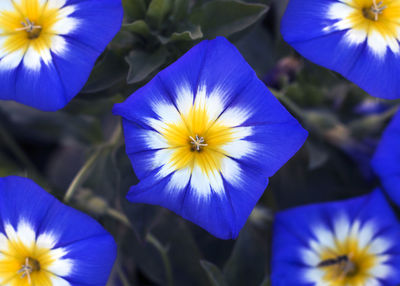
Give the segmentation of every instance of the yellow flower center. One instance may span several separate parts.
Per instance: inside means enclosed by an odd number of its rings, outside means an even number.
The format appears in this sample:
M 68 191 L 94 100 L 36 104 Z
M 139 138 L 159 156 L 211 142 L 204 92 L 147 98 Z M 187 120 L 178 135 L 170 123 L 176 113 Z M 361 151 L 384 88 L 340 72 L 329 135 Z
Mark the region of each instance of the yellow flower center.
M 69 16 L 75 11 L 75 6 L 62 6 L 66 3 L 62 1 L 49 0 L 47 1 L 37 0 L 0 0 L 4 1 L 0 14 L 0 58 L 2 58 L 2 62 L 7 62 L 6 68 L 13 68 L 17 66 L 22 58 L 26 58 L 24 62 L 27 68 L 36 69 L 40 68 L 41 60 L 46 64 L 50 62 L 52 57 L 51 52 L 58 54 L 62 53 L 65 48 L 65 40 L 60 36 L 68 34 L 75 29 L 78 24 L 78 20 Z M 6 56 L 10 56 L 9 60 L 4 60 Z
M 46 286 L 57 285 L 57 283 L 66 282 L 60 275 L 65 275 L 69 274 L 72 268 L 72 261 L 62 257 L 67 253 L 64 249 L 60 248 L 53 249 L 52 247 L 55 243 L 54 239 L 51 235 L 43 234 L 36 238 L 36 234 L 30 224 L 23 221 L 18 224 L 17 232 L 10 224 L 5 224 L 5 231 L 7 236 L 0 233 L 0 285 L 19 286 L 39 286 Z
M 173 152 L 171 158 L 171 163 L 174 168 L 178 170 L 188 167 L 192 169 L 198 164 L 202 171 L 208 174 L 221 168 L 221 160 L 226 155 L 222 147 L 235 139 L 233 128 L 223 125 L 210 119 L 205 108 L 193 106 L 191 110 L 182 116 L 181 121 L 166 125 L 168 126 L 160 131 L 168 143 Z
M 350 237 L 341 242 L 337 241 L 335 249 L 326 248 L 320 254 L 321 261 L 317 267 L 324 271 L 323 280 L 331 286 L 354 285 L 364 285 L 368 279 L 372 277 L 371 270 L 378 264 L 378 260 L 376 254 L 370 252 L 370 246 L 361 247 L 356 239 Z

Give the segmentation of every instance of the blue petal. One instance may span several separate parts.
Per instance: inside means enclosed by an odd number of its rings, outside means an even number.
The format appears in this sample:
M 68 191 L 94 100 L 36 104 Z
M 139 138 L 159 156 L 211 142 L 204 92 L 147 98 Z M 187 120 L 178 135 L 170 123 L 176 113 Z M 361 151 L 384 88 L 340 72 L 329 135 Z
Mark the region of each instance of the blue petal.
M 396 273 L 394 273 L 386 279 L 381 279 L 388 285 L 397 285 L 400 281 L 400 272 L 397 266 L 400 260 L 400 243 L 397 242 L 400 235 L 400 225 L 393 211 L 380 190 L 376 190 L 368 195 L 340 202 L 323 203 L 300 207 L 284 211 L 277 214 L 274 224 L 273 253 L 272 262 L 272 285 L 281 285 L 282 278 L 286 277 L 288 285 L 295 285 L 304 281 L 304 271 L 306 267 L 301 257 L 301 249 L 308 248 L 310 240 L 315 239 L 312 229 L 317 226 L 322 225 L 329 230 L 333 230 L 333 224 L 337 216 L 344 214 L 352 221 L 359 221 L 362 225 L 369 221 L 375 222 L 376 233 L 395 244 L 386 252 L 393 258 L 387 264 L 392 265 Z M 294 275 L 287 276 L 288 271 Z M 304 283 L 299 285 L 308 285 Z
M 15 95 L 12 99 L 18 102 L 46 111 L 53 111 L 63 107 L 68 103 L 66 96 L 62 81 L 61 81 L 59 73 L 56 67 L 52 64 L 46 65 L 42 63 L 40 70 L 35 71 L 27 69 L 22 63 L 18 69 L 15 84 L 16 84 Z
M 16 229 L 21 219 L 27 221 L 35 230 L 37 237 L 44 233 L 51 234 L 57 238 L 57 242 L 54 248 L 62 247 L 68 250 L 68 254 L 64 257 L 74 259 L 74 264 L 73 271 L 70 276 L 65 278 L 75 285 L 105 285 L 107 280 L 116 256 L 116 246 L 112 237 L 92 218 L 80 212 L 61 203 L 29 179 L 18 177 L 7 177 L 5 178 L 0 178 L 0 231 L 4 233 L 4 223 L 10 223 Z
M 123 12 L 121 0 L 68 0 L 66 5 L 76 5 L 75 12 L 70 15 L 71 17 L 79 19 L 80 23 L 77 29 L 68 34 L 68 37 L 80 42 L 84 45 L 96 50 L 98 54 L 102 53 L 105 48 L 119 30 L 121 26 L 123 17 Z
M 396 204 L 400 206 L 400 144 L 399 146 L 400 138 L 400 112 L 397 113 L 383 134 L 381 141 L 376 151 L 372 160 L 372 165 L 375 171 L 381 179 L 384 189 L 390 196 Z
M 399 83 L 398 78 L 400 59 L 398 55 L 394 55 L 392 51 L 388 48 L 384 57 L 380 58 L 373 54 L 367 46 L 367 40 L 359 44 L 350 44 L 345 39 L 345 35 L 348 30 L 324 31 L 324 28 L 330 26 L 338 20 L 331 20 L 326 17 L 329 6 L 333 3 L 339 3 L 339 1 L 333 0 L 325 0 L 321 1 L 309 0 L 291 0 L 283 17 L 281 25 L 281 32 L 285 40 L 302 55 L 306 58 L 315 63 L 337 72 L 356 84 L 370 94 L 377 97 L 389 99 L 400 98 Z
M 116 257 L 116 245 L 112 237 L 102 235 L 104 236 L 98 236 L 76 242 L 65 247 L 68 254 L 63 258 L 68 259 L 72 259 L 74 262 L 74 266 L 71 274 L 65 277 L 66 280 L 70 281 L 71 285 L 79 286 L 84 285 L 91 286 L 106 285 L 109 276 Z

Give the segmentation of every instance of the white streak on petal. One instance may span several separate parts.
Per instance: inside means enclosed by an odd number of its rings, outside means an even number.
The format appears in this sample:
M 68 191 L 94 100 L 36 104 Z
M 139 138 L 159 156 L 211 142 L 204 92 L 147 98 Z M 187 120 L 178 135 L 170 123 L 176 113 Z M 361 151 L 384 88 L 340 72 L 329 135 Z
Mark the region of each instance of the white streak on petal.
M 344 241 L 348 236 L 350 229 L 350 225 L 348 220 L 346 216 L 344 215 L 340 215 L 338 219 L 334 221 L 334 228 L 336 239 L 339 241 Z
M 65 39 L 61 36 L 56 35 L 51 38 L 51 51 L 56 54 L 61 56 L 62 55 L 67 51 L 67 43 Z
M 343 19 L 349 17 L 355 10 L 354 8 L 348 5 L 338 2 L 330 5 L 327 15 L 327 18 L 332 19 Z
M 62 8 L 66 3 L 66 0 L 48 0 L 47 8 L 54 9 L 58 9 Z
M 178 190 L 182 190 L 187 187 L 188 184 L 190 179 L 191 173 L 191 169 L 187 167 L 183 169 L 175 171 L 170 180 L 167 186 L 167 189 L 170 190 L 174 191 Z
M 321 245 L 330 249 L 334 249 L 335 247 L 335 242 L 334 238 L 333 233 L 324 227 L 323 226 L 319 226 L 314 229 L 314 233 L 317 239 Z
M 71 17 L 66 17 L 61 19 L 54 24 L 51 29 L 53 33 L 60 35 L 67 35 L 74 31 L 79 25 L 79 20 Z
M 251 112 L 248 110 L 243 108 L 237 107 L 231 107 L 233 108 L 229 108 L 224 112 L 222 114 L 217 121 L 221 125 L 229 127 L 233 127 L 238 126 L 242 124 L 251 116 Z
M 344 37 L 344 39 L 347 43 L 352 44 L 360 44 L 364 42 L 367 38 L 367 33 L 365 30 L 359 29 L 351 29 L 347 31 Z
M 370 275 L 376 278 L 381 279 L 387 279 L 394 271 L 394 270 L 391 266 L 382 264 L 377 264 L 379 265 L 374 266 L 369 272 Z
M 316 283 L 316 285 L 321 286 L 326 286 L 330 284 L 325 283 L 323 278 L 324 274 L 324 273 L 321 269 L 317 268 L 310 268 L 304 271 L 304 280 L 307 282 Z
M 192 175 L 190 184 L 191 184 L 192 189 L 196 192 L 199 197 L 206 197 L 210 195 L 211 194 L 211 190 L 209 182 L 207 178 L 198 165 L 196 163 L 192 171 Z
M 365 223 L 361 229 L 358 236 L 359 240 L 358 239 L 359 247 L 363 249 L 364 248 L 370 243 L 372 239 L 375 234 L 376 233 L 374 224 L 370 221 L 366 223 Z
M 374 254 L 381 254 L 386 252 L 392 245 L 392 243 L 387 240 L 383 238 L 377 238 L 373 240 L 370 245 L 369 251 Z
M 0 252 L 7 253 L 9 253 L 10 249 L 9 251 L 9 243 L 7 238 L 4 234 L 0 233 Z
M 69 275 L 72 271 L 73 267 L 73 261 L 70 259 L 57 259 L 46 268 L 46 270 L 58 276 L 65 276 Z
M 378 58 L 382 58 L 385 56 L 387 48 L 387 44 L 385 39 L 384 38 L 378 31 L 372 30 L 368 33 L 368 38 L 367 42 L 369 47 L 376 57 L 377 56 Z
M 7 70 L 16 68 L 21 62 L 24 56 L 24 51 L 22 50 L 17 50 L 17 51 L 10 53 L 4 57 L 0 60 L 0 70 Z
M 207 109 L 206 107 L 208 117 L 210 121 L 215 121 L 225 108 L 226 104 L 226 94 L 223 90 L 219 88 L 215 88 L 210 94 L 207 100 Z
M 177 110 L 174 105 L 163 102 L 155 102 L 152 107 L 153 107 L 155 113 L 160 117 L 160 121 L 161 121 L 166 124 L 176 124 L 182 121 L 181 116 Z
M 222 146 L 221 147 L 221 148 L 225 154 L 231 157 L 238 159 L 243 158 L 243 157 L 255 154 L 257 147 L 256 149 L 256 144 L 252 142 L 244 140 L 237 140 L 228 143 Z
M 175 171 L 176 169 L 173 164 L 172 160 L 172 156 L 174 152 L 174 150 L 168 149 L 163 149 L 156 152 L 154 157 L 152 161 L 152 169 L 157 169 L 155 168 L 161 167 L 161 168 L 157 174 L 157 177 L 162 178 L 163 178 L 167 176 L 171 173 Z
M 377 279 L 373 278 L 370 278 L 366 281 L 365 286 L 380 286 L 381 284 Z
M 307 265 L 313 267 L 317 266 L 321 261 L 319 256 L 313 251 L 309 249 L 302 249 L 301 252 L 302 261 Z
M 6 235 L 10 241 L 17 241 L 18 239 L 17 233 L 16 232 L 11 224 L 7 223 L 6 223 L 4 228 L 5 230 Z
M 42 248 L 51 249 L 56 245 L 57 241 L 56 237 L 50 233 L 44 233 L 40 235 L 39 236 L 36 241 L 36 245 L 38 248 Z
M 146 144 L 149 149 L 161 149 L 170 147 L 166 140 L 164 136 L 157 132 L 149 130 L 144 130 L 140 136 L 145 140 Z
M 66 280 L 60 277 L 56 276 L 51 276 L 50 279 L 52 284 L 50 285 L 61 286 L 71 286 L 71 284 Z
M 208 180 L 209 184 L 210 184 L 213 191 L 219 194 L 224 194 L 224 187 L 221 175 L 218 170 L 212 169 L 214 170 L 208 170 L 208 171 L 206 175 L 206 180 Z
M 30 46 L 24 56 L 23 62 L 25 67 L 31 70 L 36 71 L 40 70 L 41 64 L 41 57 L 39 53 L 31 46 Z
M 221 162 L 221 169 L 220 171 L 225 180 L 229 182 L 231 184 L 235 186 L 237 186 L 243 183 L 242 178 L 240 165 L 235 161 L 228 157 L 224 157 Z
M 1 0 L 0 3 L 0 14 L 1 12 L 10 11 L 14 11 L 15 9 L 13 4 L 11 0 Z
M 191 109 L 193 105 L 194 100 L 194 96 L 192 91 L 189 85 L 187 84 L 183 84 L 176 89 L 176 93 L 177 97 L 176 101 L 177 107 L 180 113 L 184 115 L 188 113 Z
M 19 239 L 19 241 L 24 244 L 23 245 L 29 249 L 31 249 L 35 246 L 36 236 L 35 232 L 32 227 L 29 223 L 23 220 L 21 220 L 18 224 L 17 231 L 17 235 Z

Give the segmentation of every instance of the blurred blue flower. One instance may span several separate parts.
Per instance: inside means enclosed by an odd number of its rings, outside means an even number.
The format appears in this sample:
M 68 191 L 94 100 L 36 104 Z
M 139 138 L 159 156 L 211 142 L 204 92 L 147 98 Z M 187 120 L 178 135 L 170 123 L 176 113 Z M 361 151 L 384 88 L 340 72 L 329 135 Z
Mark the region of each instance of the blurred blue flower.
M 171 210 L 204 228 L 212 234 L 223 239 L 236 238 L 241 228 L 268 184 L 268 177 L 272 176 L 304 143 L 307 133 L 300 125 L 283 107 L 259 79 L 234 46 L 223 37 L 210 41 L 204 41 L 193 48 L 179 60 L 161 72 L 148 84 L 136 92 L 123 103 L 115 106 L 113 112 L 123 117 L 123 121 L 127 153 L 131 160 L 136 173 L 141 182 L 137 185 L 132 187 L 127 197 L 130 201 L 161 205 Z
M 372 166 L 374 170 L 380 178 L 385 191 L 386 191 L 396 204 L 400 206 L 400 112 L 399 110 L 385 131 L 383 135 L 380 143 L 372 159 Z
M 93 219 L 73 209 L 62 204 L 30 180 L 18 177 L 0 178 L 0 285 L 35 285 L 39 286 L 50 285 L 64 286 L 81 285 L 96 286 L 105 285 L 114 262 L 116 254 L 116 246 L 112 237 Z
M 397 1 L 377 0 L 290 0 L 281 24 L 281 31 L 284 39 L 306 58 L 318 64 L 338 72 L 358 85 L 367 92 L 374 96 L 389 99 L 400 98 L 399 78 L 400 54 L 398 27 L 398 22 L 400 18 L 400 7 Z
M 274 228 L 272 267 L 272 285 L 297 285 L 325 285 L 330 286 L 353 285 L 395 286 L 400 284 L 400 241 L 400 224 L 381 191 L 376 190 L 370 194 L 360 197 L 340 202 L 323 203 L 300 207 L 278 213 L 275 221 Z
M 0 0 L 0 30 L 2 35 L 0 42 L 0 99 L 13 100 L 46 111 L 53 111 L 64 107 L 81 89 L 87 80 L 95 62 L 98 57 L 120 28 L 122 21 L 123 12 L 120 0 L 29 0 Z

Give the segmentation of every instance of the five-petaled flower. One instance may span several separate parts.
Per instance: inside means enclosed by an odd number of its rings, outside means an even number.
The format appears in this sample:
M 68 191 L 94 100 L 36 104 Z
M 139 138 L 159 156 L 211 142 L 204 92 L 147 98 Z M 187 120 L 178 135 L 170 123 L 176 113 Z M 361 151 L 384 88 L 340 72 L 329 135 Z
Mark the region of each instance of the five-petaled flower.
M 0 286 L 26 286 L 30 285 L 43 286 L 58 286 L 89 285 L 94 286 L 105 285 L 116 255 L 116 247 L 113 238 L 93 219 L 77 211 L 62 204 L 30 180 L 18 177 L 0 178 Z
M 295 285 L 299 286 L 312 285 L 341 286 L 346 285 L 358 286 L 371 285 L 394 286 L 400 284 L 400 245 L 399 241 L 400 233 L 400 225 L 396 217 L 381 191 L 377 190 L 365 196 L 340 202 L 331 202 L 300 207 L 278 213 L 276 217 L 274 228 L 272 267 L 272 285 Z
M 161 205 L 170 209 L 204 228 L 215 236 L 226 239 L 236 237 L 256 203 L 266 188 L 269 179 L 302 145 L 306 138 L 307 133 L 266 88 L 233 45 L 222 37 L 211 41 L 204 41 L 193 48 L 179 60 L 158 74 L 152 81 L 136 92 L 123 103 L 114 106 L 114 113 L 123 117 L 126 149 L 138 177 L 141 181 L 138 185 L 132 187 L 128 195 L 130 201 Z
M 0 0 L 0 99 L 13 100 L 29 105 L 42 110 L 51 111 L 64 107 L 79 91 L 86 81 L 97 58 L 119 29 L 122 22 L 123 11 L 120 0 Z
M 383 134 L 381 141 L 373 157 L 372 164 L 374 170 L 379 176 L 384 189 L 395 203 L 400 207 L 400 112 L 399 110 Z
M 284 39 L 296 49 L 302 55 L 314 62 L 338 72 L 358 85 L 373 96 L 390 99 L 400 98 L 399 78 L 400 52 L 399 39 L 400 1 L 396 0 L 290 0 L 289 4 L 282 20 L 281 31 Z

